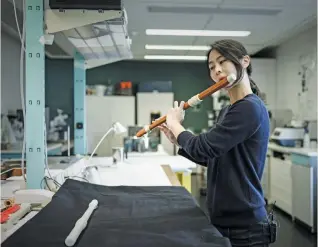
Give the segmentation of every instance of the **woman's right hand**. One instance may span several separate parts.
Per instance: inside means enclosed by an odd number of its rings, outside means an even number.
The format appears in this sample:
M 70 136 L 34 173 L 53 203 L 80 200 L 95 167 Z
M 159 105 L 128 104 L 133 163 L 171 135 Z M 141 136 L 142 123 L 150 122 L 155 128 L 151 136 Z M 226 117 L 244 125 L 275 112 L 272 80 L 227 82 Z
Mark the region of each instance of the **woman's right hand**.
M 178 146 L 177 140 L 173 133 L 172 132 L 167 126 L 166 123 L 164 123 L 160 125 L 157 127 L 161 130 L 159 131 L 162 131 L 170 141 L 171 143 L 176 145 Z

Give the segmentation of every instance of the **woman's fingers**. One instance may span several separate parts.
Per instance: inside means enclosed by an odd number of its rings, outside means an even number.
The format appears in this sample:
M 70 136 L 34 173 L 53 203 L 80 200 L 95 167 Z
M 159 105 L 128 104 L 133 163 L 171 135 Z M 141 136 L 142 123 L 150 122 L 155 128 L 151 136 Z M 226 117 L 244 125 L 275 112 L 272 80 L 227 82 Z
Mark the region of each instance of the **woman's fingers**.
M 180 109 L 183 110 L 185 102 L 183 101 L 181 101 L 180 105 Z
M 162 126 L 166 128 L 168 128 L 166 123 L 163 123 Z

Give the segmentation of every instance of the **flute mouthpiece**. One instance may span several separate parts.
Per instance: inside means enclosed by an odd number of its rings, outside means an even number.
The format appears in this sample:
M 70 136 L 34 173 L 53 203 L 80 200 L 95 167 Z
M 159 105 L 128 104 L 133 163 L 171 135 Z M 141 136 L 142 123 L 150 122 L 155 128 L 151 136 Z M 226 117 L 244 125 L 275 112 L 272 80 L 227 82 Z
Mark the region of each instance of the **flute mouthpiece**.
M 237 79 L 235 74 L 231 74 L 227 76 L 227 81 L 231 84 L 235 82 L 236 80 Z

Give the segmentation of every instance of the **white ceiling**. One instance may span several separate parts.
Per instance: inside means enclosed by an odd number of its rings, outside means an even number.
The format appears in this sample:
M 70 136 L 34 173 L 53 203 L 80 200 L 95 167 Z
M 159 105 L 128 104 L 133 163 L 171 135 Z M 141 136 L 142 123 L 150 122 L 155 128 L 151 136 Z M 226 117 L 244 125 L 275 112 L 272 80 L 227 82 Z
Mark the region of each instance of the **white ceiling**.
M 223 37 L 214 37 L 146 36 L 145 29 L 188 29 L 227 30 L 236 31 L 234 30 L 251 31 L 251 35 L 247 37 L 235 38 L 243 43 L 252 55 L 263 48 L 279 44 L 280 42 L 289 38 L 295 33 L 298 33 L 304 26 L 308 22 L 316 24 L 317 6 L 316 0 L 236 0 L 173 0 L 169 1 L 165 0 L 126 0 L 124 2 L 128 17 L 128 26 L 131 34 L 136 33 L 132 38 L 132 50 L 135 58 L 142 59 L 145 54 L 154 55 L 205 55 L 206 51 L 175 51 L 145 50 L 145 44 L 158 45 L 209 45 L 214 41 Z M 149 12 L 149 8 L 157 10 L 162 12 Z
M 316 24 L 317 8 L 317 0 L 311 0 L 210 0 L 141 0 L 123 0 L 123 4 L 127 12 L 129 34 L 132 41 L 132 52 L 135 59 L 143 59 L 145 55 L 205 55 L 206 51 L 182 51 L 146 50 L 144 45 L 208 45 L 221 37 L 147 36 L 145 34 L 145 29 L 191 29 L 198 30 L 202 29 L 211 30 L 251 31 L 251 35 L 247 37 L 234 38 L 246 45 L 248 52 L 252 55 L 264 48 L 277 45 L 306 29 Z M 61 37 L 56 39 L 55 48 L 60 48 L 67 53 L 70 49 L 70 42 L 66 39 Z M 4 23 L 8 26 L 12 26 L 15 30 L 15 23 Z M 21 0 L 16 0 L 19 9 L 21 9 Z M 12 0 L 1 0 L 2 4 L 6 1 L 12 2 Z M 46 6 L 48 6 L 48 0 L 46 0 Z

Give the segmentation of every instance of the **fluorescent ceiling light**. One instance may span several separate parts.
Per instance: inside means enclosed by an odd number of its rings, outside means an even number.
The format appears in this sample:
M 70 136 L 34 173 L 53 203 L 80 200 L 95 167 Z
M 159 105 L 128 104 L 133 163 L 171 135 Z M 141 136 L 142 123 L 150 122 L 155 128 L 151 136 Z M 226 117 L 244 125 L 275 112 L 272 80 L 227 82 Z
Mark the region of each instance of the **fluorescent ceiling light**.
M 250 35 L 251 32 L 247 31 L 232 31 L 212 30 L 183 30 L 163 29 L 147 29 L 146 32 L 147 35 L 161 35 L 182 36 L 216 36 L 225 37 L 223 36 L 232 37 L 244 37 Z
M 207 59 L 207 57 L 205 56 L 181 56 L 173 55 L 146 55 L 145 54 L 144 59 L 163 60 L 196 60 L 203 61 Z
M 207 51 L 212 47 L 208 46 L 195 46 L 177 45 L 150 45 L 146 44 L 145 47 L 145 49 L 150 50 L 184 50 L 201 51 Z

